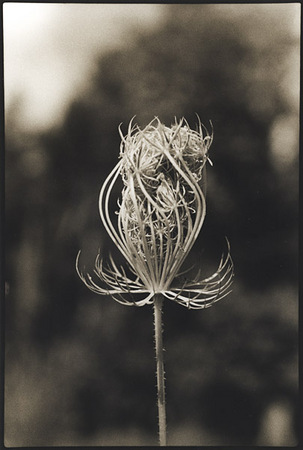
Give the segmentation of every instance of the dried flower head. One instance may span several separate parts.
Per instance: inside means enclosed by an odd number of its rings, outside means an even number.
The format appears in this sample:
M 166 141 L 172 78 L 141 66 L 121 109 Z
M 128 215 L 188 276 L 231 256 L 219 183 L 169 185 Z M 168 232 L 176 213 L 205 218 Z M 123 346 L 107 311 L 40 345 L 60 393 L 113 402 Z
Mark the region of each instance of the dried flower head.
M 79 254 L 76 266 L 79 275 L 85 284 L 93 291 L 99 294 L 110 295 L 121 304 L 141 306 L 153 303 L 155 294 L 162 293 L 165 297 L 189 308 L 206 308 L 227 295 L 233 278 L 233 265 L 228 245 L 227 255 L 222 257 L 217 270 L 211 277 L 201 280 L 197 276 L 192 280 L 187 279 L 181 283 L 180 270 L 182 265 L 198 236 L 206 215 L 205 187 L 206 163 L 210 162 L 208 153 L 213 137 L 199 121 L 197 132 L 191 129 L 184 117 L 169 128 L 163 124 L 156 118 L 142 130 L 130 122 L 127 135 L 124 137 L 119 127 L 121 137 L 120 160 L 105 181 L 100 193 L 99 208 L 102 221 L 109 235 L 128 262 L 128 275 L 123 267 L 118 267 L 110 257 L 111 264 L 105 268 L 99 254 L 96 259 L 94 274 L 103 284 L 97 284 L 89 274 L 83 275 L 78 268 Z M 120 175 L 124 185 L 119 201 L 115 224 L 111 217 L 109 205 L 113 188 Z

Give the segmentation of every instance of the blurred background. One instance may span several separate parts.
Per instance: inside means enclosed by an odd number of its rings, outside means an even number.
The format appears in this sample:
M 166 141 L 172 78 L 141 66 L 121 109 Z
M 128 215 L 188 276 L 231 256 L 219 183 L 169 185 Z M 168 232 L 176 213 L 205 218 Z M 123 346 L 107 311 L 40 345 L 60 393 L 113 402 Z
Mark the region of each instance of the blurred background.
M 298 438 L 297 400 L 298 302 L 298 177 L 300 18 L 300 4 L 103 4 L 4 3 L 4 57 L 6 181 L 6 341 L 5 370 L 5 445 L 10 446 L 157 445 L 157 410 L 152 307 L 129 308 L 88 291 L 75 272 L 75 257 L 82 248 L 81 264 L 91 271 L 99 248 L 105 257 L 113 248 L 99 218 L 97 201 L 101 184 L 118 159 L 120 141 L 118 124 L 125 133 L 133 115 L 142 127 L 156 115 L 168 126 L 183 115 L 195 127 L 197 112 L 207 128 L 211 119 L 214 129 L 214 141 L 209 153 L 214 165 L 208 169 L 208 212 L 203 228 L 189 259 L 208 277 L 225 249 L 225 235 L 229 238 L 236 271 L 233 292 L 215 307 L 202 311 L 191 311 L 168 301 L 164 305 L 164 336 L 166 355 L 168 445 L 249 445 L 294 446 Z

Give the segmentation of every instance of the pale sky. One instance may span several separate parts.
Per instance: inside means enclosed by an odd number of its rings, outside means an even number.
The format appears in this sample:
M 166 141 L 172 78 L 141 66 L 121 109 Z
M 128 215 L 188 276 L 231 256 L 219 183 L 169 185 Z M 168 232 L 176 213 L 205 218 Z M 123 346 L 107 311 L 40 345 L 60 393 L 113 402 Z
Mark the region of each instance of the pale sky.
M 32 131 L 38 131 L 60 124 L 71 99 L 80 95 L 83 90 L 89 87 L 87 80 L 94 71 L 95 56 L 118 45 L 127 45 L 136 32 L 161 25 L 161 21 L 165 18 L 166 4 L 121 4 L 53 3 L 14 3 L 8 2 L 3 4 L 4 44 L 4 81 L 5 107 L 7 112 L 11 105 L 21 100 L 17 119 L 19 128 Z M 264 39 L 264 33 L 269 36 L 275 31 L 271 26 L 266 27 L 266 18 L 277 16 L 276 23 L 286 21 L 289 25 L 290 36 L 300 32 L 300 4 L 243 5 L 216 5 L 217 13 L 232 17 L 242 15 L 244 20 L 258 13 L 265 30 L 260 30 L 260 40 Z M 281 82 L 281 87 L 296 111 L 298 102 L 299 70 L 293 68 L 299 67 L 299 51 L 295 49 L 293 55 L 289 55 L 289 71 Z M 281 139 L 287 135 L 279 133 L 282 137 L 275 141 L 280 150 L 274 150 L 275 159 L 279 153 L 284 157 L 285 142 Z M 251 39 L 259 39 L 255 27 L 256 21 L 252 20 Z M 276 129 L 283 130 L 283 124 L 280 118 Z M 289 129 L 288 117 L 284 127 Z M 298 133 L 293 125 L 293 133 Z M 249 31 L 250 20 L 247 25 Z
M 147 4 L 95 4 L 3 3 L 4 42 L 4 73 L 5 105 L 6 111 L 19 96 L 23 102 L 23 108 L 19 111 L 18 122 L 21 127 L 35 131 L 59 124 L 63 114 L 71 99 L 87 85 L 87 76 L 93 72 L 94 55 L 119 45 L 126 45 L 132 35 L 129 31 L 131 26 L 134 31 L 159 25 L 164 14 L 165 5 Z

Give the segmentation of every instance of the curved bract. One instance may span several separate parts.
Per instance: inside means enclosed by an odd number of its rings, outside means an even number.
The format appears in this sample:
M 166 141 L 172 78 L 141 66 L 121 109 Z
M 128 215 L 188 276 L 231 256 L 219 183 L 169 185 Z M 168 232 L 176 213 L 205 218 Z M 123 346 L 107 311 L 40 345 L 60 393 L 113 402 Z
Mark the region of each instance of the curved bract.
M 213 138 L 199 120 L 198 131 L 192 130 L 184 118 L 167 128 L 156 118 L 142 130 L 131 122 L 126 137 L 119 128 L 121 136 L 120 160 L 105 181 L 100 192 L 99 209 L 102 221 L 108 233 L 127 261 L 129 276 L 122 266 L 118 268 L 111 257 L 109 265 L 105 268 L 99 254 L 96 260 L 94 273 L 103 284 L 97 284 L 90 275 L 84 275 L 79 271 L 77 257 L 77 270 L 84 283 L 96 293 L 110 295 L 123 304 L 140 306 L 153 303 L 155 294 L 161 293 L 167 298 L 190 308 L 205 308 L 227 295 L 233 276 L 233 266 L 228 246 L 227 255 L 222 259 L 216 272 L 212 277 L 201 281 L 197 278 L 183 282 L 178 288 L 172 288 L 172 282 L 178 280 L 178 272 L 198 236 L 206 215 L 205 187 L 206 165 L 209 160 L 208 151 Z M 113 188 L 119 177 L 123 178 L 123 187 L 114 224 L 110 212 L 110 204 Z

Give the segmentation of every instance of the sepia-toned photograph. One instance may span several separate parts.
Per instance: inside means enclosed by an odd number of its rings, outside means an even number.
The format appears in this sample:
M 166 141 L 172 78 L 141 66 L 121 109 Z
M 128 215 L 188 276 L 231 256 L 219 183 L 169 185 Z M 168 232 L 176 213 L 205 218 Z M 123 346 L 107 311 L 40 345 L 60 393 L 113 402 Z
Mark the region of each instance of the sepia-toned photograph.
M 301 3 L 51 3 L 3 2 L 3 26 L 5 210 L 3 297 L 4 351 L 4 434 L 1 445 L 9 447 L 132 447 L 185 446 L 296 447 L 299 441 L 298 349 L 299 345 L 298 302 L 300 47 Z

